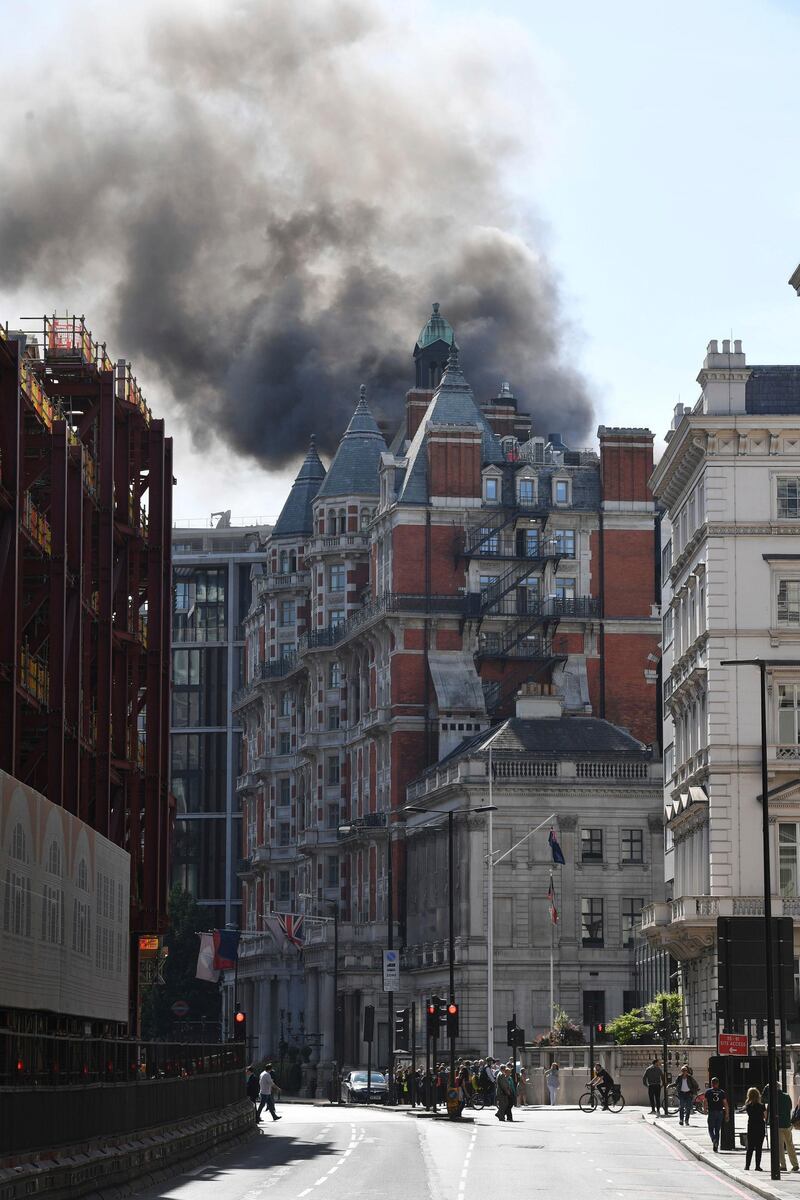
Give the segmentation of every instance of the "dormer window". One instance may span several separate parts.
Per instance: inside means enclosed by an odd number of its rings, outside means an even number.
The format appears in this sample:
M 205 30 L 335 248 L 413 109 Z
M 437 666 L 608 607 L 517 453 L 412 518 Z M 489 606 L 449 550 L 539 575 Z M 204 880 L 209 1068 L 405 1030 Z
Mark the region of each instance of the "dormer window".
M 553 503 L 557 505 L 569 505 L 571 502 L 571 481 L 567 478 L 555 478 L 553 481 Z
M 523 477 L 518 479 L 517 486 L 518 503 L 523 507 L 532 507 L 535 502 L 535 479 Z
M 497 476 L 491 475 L 484 478 L 484 500 L 489 503 L 498 503 L 500 499 L 500 480 Z

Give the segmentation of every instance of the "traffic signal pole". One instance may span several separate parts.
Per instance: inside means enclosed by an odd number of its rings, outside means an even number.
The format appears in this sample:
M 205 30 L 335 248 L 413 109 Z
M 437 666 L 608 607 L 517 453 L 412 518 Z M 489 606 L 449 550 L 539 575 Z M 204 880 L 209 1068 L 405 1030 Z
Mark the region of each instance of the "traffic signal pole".
M 448 814 L 448 886 L 449 920 L 449 997 L 450 1004 L 455 1004 L 454 938 L 454 814 L 451 810 Z M 451 1032 L 449 1037 L 450 1047 L 450 1087 L 455 1088 L 455 1035 Z
M 412 1066 L 412 1080 L 411 1095 L 412 1107 L 416 1107 L 417 1091 L 417 1070 L 416 1047 L 416 1034 L 417 1030 L 416 1019 L 416 1002 L 412 1002 L 411 1009 L 411 1044 Z
M 669 1034 L 669 1020 L 668 1003 L 666 999 L 662 997 L 661 1003 L 662 1011 L 662 1071 L 664 1079 L 663 1098 L 663 1105 L 664 1117 L 669 1115 L 667 1098 L 668 1082 L 667 1076 L 668 1072 Z

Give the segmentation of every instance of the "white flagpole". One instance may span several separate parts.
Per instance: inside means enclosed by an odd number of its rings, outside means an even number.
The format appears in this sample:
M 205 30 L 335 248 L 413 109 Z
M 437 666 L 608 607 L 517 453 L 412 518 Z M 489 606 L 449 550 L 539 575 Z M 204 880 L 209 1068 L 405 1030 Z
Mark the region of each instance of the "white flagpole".
M 550 915 L 551 938 L 550 953 L 550 1011 L 551 1017 L 550 1028 L 554 1028 L 554 1012 L 555 1008 L 554 1001 L 554 932 L 553 909 L 552 905 L 555 901 L 553 874 L 551 869 L 550 876 L 550 885 L 552 893 L 552 901 Z
M 488 826 L 488 845 L 487 906 L 487 1055 L 493 1056 L 494 1052 L 494 941 L 493 918 L 493 871 L 494 867 L 493 844 L 493 777 L 492 744 L 490 740 L 488 751 L 488 762 L 489 780 L 488 795 L 489 799 Z

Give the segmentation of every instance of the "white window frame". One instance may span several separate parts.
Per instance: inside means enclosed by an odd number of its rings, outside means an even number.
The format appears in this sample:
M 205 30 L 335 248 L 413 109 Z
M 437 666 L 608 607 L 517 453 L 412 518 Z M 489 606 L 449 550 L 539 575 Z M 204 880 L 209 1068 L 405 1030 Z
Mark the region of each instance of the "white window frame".
M 499 505 L 502 501 L 502 477 L 500 473 L 495 471 L 491 471 L 484 474 L 482 489 L 484 502 L 488 504 L 495 504 Z M 493 481 L 496 494 L 493 498 L 489 494 L 489 486 Z
M 537 481 L 536 476 L 528 472 L 521 472 L 517 477 L 516 485 L 517 491 L 517 501 L 520 506 L 529 507 L 535 507 L 537 502 Z M 521 486 L 523 483 L 531 485 L 531 496 L 530 500 L 522 501 L 521 490 Z
M 572 502 L 572 482 L 569 476 L 565 476 L 558 475 L 552 477 L 552 502 L 555 507 L 569 507 Z M 567 498 L 564 500 L 558 500 L 558 491 L 560 483 L 565 485 Z
M 800 520 L 800 473 L 779 472 L 774 475 L 774 485 L 772 489 L 774 519 L 779 521 L 794 522 Z M 780 502 L 779 493 L 781 480 L 794 480 L 796 484 L 798 495 L 797 501 L 798 511 L 794 516 L 780 513 Z

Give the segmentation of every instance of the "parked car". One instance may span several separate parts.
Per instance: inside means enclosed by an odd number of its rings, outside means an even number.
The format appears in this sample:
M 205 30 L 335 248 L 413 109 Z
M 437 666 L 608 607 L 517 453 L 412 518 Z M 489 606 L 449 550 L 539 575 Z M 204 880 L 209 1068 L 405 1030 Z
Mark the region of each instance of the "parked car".
M 343 1076 L 341 1086 L 341 1099 L 347 1103 L 367 1102 L 367 1093 L 368 1073 L 365 1068 L 351 1071 Z M 370 1073 L 369 1102 L 386 1103 L 388 1096 L 388 1086 L 386 1076 L 380 1071 L 374 1070 Z

